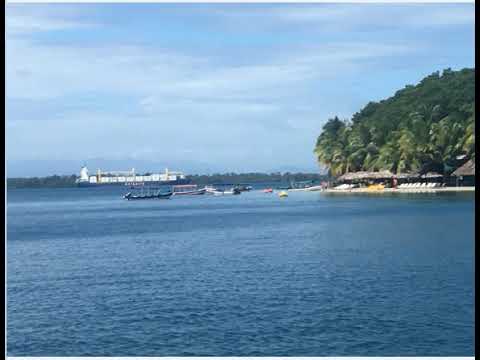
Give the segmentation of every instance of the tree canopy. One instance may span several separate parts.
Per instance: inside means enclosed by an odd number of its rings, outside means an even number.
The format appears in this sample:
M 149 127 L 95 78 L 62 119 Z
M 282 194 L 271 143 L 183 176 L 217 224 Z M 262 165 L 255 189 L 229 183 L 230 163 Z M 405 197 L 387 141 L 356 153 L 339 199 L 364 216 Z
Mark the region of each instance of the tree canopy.
M 394 96 L 379 102 L 371 102 L 352 116 L 351 120 L 341 120 L 335 116 L 326 122 L 318 139 L 314 151 L 320 164 L 328 167 L 331 175 L 335 176 L 354 171 L 373 171 L 388 170 L 395 173 L 436 171 L 443 174 L 450 174 L 458 165 L 458 159 L 475 159 L 475 69 L 464 69 L 457 71 L 446 69 L 442 73 L 436 72 L 424 78 L 417 86 L 408 85 L 403 89 L 396 92 Z

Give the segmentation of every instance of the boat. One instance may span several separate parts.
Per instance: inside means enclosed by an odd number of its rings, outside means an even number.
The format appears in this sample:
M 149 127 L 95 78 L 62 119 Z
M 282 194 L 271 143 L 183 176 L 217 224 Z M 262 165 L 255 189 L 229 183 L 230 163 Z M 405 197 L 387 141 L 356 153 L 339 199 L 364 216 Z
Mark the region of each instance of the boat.
M 290 185 L 290 189 L 307 189 L 314 186 L 315 182 L 314 180 L 308 180 L 306 181 L 301 181 L 291 182 Z
M 204 188 L 206 193 L 207 194 L 213 195 L 215 192 L 219 192 L 222 191 L 212 186 L 207 186 Z
M 241 194 L 242 190 L 241 192 L 240 190 L 236 188 L 232 188 L 231 190 L 227 190 L 223 192 L 225 196 L 226 195 L 237 195 Z
M 235 188 L 233 188 L 230 190 L 209 189 L 209 193 L 217 196 L 230 195 L 237 195 L 241 194 L 241 191 Z
M 278 195 L 282 198 L 283 197 L 288 197 L 288 192 L 286 191 L 280 191 Z
M 174 196 L 185 195 L 202 195 L 206 193 L 206 188 L 198 189 L 197 185 L 191 185 L 177 185 L 172 187 L 172 192 Z
M 151 194 L 149 191 L 147 194 L 143 194 L 143 189 L 141 194 L 134 194 L 131 192 L 129 192 L 123 196 L 124 199 L 129 200 L 137 200 L 158 199 L 168 199 L 172 196 L 172 192 L 163 193 L 157 192 L 159 193 L 155 193 Z
M 248 185 L 237 185 L 233 187 L 237 189 L 241 192 L 251 191 L 253 188 L 252 186 Z
M 273 189 L 271 188 L 267 188 L 263 190 L 263 193 L 273 193 Z
M 78 187 L 117 186 L 136 186 L 153 185 L 157 186 L 164 185 L 175 185 L 188 184 L 189 180 L 182 172 L 174 171 L 170 171 L 166 168 L 164 173 L 153 173 L 137 174 L 134 168 L 129 171 L 105 171 L 98 169 L 95 175 L 90 175 L 86 166 L 83 166 L 80 171 L 80 175 L 75 181 Z

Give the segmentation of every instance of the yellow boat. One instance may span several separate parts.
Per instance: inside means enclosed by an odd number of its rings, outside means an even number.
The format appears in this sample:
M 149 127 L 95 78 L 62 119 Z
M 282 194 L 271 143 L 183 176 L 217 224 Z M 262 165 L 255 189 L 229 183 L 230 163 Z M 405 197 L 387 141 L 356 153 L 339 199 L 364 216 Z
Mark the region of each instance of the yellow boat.
M 278 197 L 288 197 L 288 192 L 286 191 L 280 191 L 278 195 L 280 196 Z

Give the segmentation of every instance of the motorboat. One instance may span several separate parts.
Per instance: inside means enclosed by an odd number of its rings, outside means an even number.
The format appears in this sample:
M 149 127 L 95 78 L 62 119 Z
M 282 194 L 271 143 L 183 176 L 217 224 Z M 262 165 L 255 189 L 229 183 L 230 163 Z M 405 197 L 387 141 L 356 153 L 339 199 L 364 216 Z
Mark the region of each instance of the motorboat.
M 216 196 L 231 195 L 237 195 L 241 194 L 241 191 L 236 188 L 231 188 L 233 189 L 227 190 L 213 189 L 209 189 L 208 192 Z
M 236 185 L 234 188 L 238 189 L 241 192 L 250 191 L 254 188 L 252 186 L 248 185 Z

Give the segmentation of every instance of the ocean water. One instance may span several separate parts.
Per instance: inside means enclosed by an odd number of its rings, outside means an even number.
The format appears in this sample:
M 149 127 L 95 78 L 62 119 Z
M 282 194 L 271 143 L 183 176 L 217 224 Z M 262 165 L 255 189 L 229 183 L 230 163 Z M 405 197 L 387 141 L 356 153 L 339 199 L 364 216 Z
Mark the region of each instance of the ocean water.
M 387 356 L 474 355 L 474 194 L 332 195 L 316 192 L 292 192 L 287 199 L 257 191 L 229 197 L 203 196 L 132 202 L 121 200 L 122 189 L 33 189 L 9 190 L 7 196 L 7 355 L 12 356 L 187 356 L 191 355 L 230 356 Z

